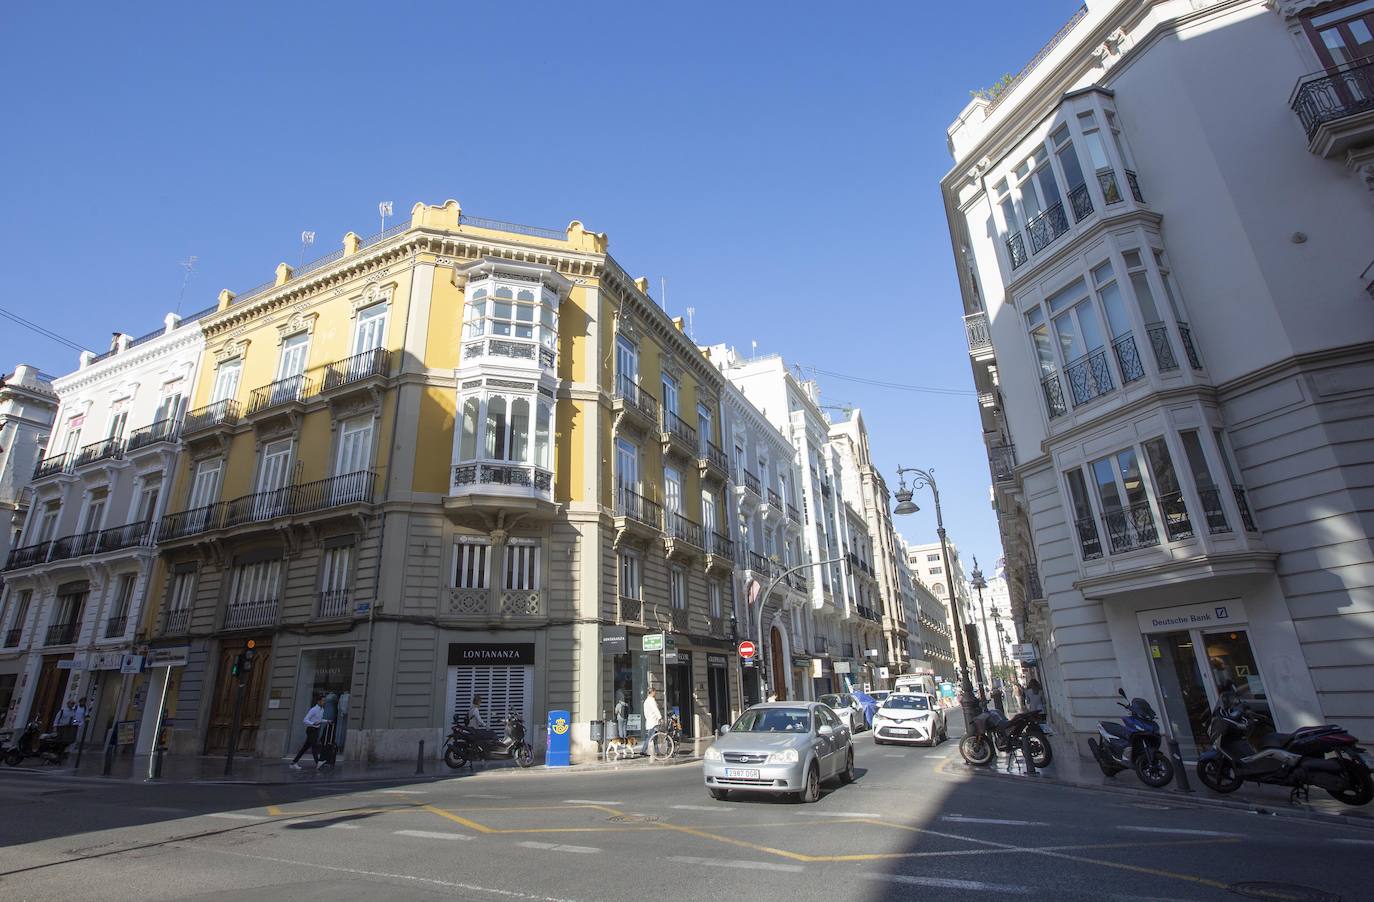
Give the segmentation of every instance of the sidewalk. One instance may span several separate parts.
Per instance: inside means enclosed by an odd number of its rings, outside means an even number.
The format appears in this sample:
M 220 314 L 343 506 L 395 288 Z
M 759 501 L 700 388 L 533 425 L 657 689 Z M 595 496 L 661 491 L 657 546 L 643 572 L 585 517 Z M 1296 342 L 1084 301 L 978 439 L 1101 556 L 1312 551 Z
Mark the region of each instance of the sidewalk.
M 540 764 L 522 770 L 509 760 L 478 762 L 456 771 L 448 768 L 440 759 L 428 759 L 423 762 L 423 772 L 417 773 L 415 761 L 368 762 L 340 760 L 334 768 L 317 769 L 307 757 L 299 770 L 291 769 L 290 759 L 235 757 L 231 774 L 225 775 L 225 756 L 164 756 L 159 783 L 227 783 L 257 785 L 282 785 L 373 782 L 419 782 L 507 773 L 546 774 L 578 773 L 674 766 L 698 762 L 711 738 L 702 738 L 685 742 L 678 755 L 670 761 L 659 763 L 642 758 L 611 762 L 601 760 L 553 768 Z M 115 780 L 146 783 L 149 771 L 149 756 L 120 756 L 114 762 L 109 776 L 102 776 L 102 757 L 99 750 L 87 750 L 83 755 L 80 768 L 75 768 L 75 754 L 68 759 L 68 765 L 59 767 L 35 764 L 12 768 L 0 766 L 0 774 L 21 773 L 34 776 L 101 781 Z
M 1268 814 L 1310 818 L 1330 822 L 1336 819 L 1349 826 L 1374 828 L 1374 812 L 1369 807 L 1353 808 L 1331 798 L 1319 789 L 1313 788 L 1309 801 L 1290 804 L 1288 788 L 1248 783 L 1233 793 L 1223 795 L 1210 791 L 1197 780 L 1194 764 L 1185 764 L 1191 792 L 1181 791 L 1176 780 L 1168 787 L 1156 790 L 1146 786 L 1130 771 L 1123 771 L 1112 777 L 1106 777 L 1094 759 L 1080 756 L 1060 742 L 1055 747 L 1056 754 L 1049 768 L 1041 770 L 1034 776 L 1025 775 L 1021 755 L 1016 755 L 1011 770 L 1007 771 L 1007 756 L 1000 753 L 993 765 L 982 767 L 969 766 L 956 751 L 939 769 L 948 774 L 970 774 L 979 778 L 1034 780 L 1046 783 L 1121 794 L 1141 799 L 1172 804 L 1191 804 Z

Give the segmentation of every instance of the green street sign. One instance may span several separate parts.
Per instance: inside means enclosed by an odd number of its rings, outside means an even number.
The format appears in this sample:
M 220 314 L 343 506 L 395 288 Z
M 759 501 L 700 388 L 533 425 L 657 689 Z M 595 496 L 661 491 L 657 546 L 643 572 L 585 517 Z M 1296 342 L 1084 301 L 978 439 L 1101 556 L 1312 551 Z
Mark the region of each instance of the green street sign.
M 642 650 L 646 652 L 655 651 L 663 651 L 665 644 L 665 634 L 659 633 L 657 634 L 647 634 L 642 637 Z

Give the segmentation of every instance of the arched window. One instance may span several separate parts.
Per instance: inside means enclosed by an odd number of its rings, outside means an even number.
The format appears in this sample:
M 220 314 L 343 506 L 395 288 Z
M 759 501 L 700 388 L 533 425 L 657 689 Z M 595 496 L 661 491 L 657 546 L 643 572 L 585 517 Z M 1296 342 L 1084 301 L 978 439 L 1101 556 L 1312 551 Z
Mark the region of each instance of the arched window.
M 517 398 L 511 404 L 511 432 L 507 459 L 518 462 L 528 462 L 530 421 L 529 408 L 529 401 L 523 398 Z
M 487 410 L 485 434 L 485 451 L 487 459 L 494 460 L 501 460 L 506 458 L 507 420 L 506 400 L 500 396 L 490 398 L 487 403 Z
M 943 597 L 945 593 L 945 588 L 943 583 L 937 583 L 932 586 L 934 594 L 938 597 Z
M 485 319 L 487 312 L 487 289 L 483 287 L 472 290 L 467 307 L 464 328 L 466 338 L 478 337 L 485 333 Z
M 535 457 L 534 462 L 536 466 L 551 471 L 550 455 L 551 451 L 550 437 L 551 423 L 551 407 L 546 403 L 540 403 L 538 408 L 536 428 Z
M 469 397 L 464 403 L 463 412 L 461 441 L 460 448 L 460 459 L 466 461 L 477 459 L 477 438 L 480 415 L 480 400 L 476 397 Z

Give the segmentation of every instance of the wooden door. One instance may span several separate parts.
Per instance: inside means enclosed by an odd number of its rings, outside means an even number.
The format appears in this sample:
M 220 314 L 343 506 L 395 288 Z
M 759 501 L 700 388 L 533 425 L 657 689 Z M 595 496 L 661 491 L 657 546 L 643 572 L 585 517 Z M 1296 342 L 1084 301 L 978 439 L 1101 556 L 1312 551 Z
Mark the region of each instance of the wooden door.
M 771 631 L 770 639 L 771 665 L 769 676 L 769 688 L 779 701 L 788 700 L 786 662 L 781 634 L 775 626 Z
M 71 671 L 58 669 L 56 664 L 67 656 L 54 655 L 45 657 L 41 667 L 33 701 L 30 710 L 29 720 L 37 720 L 42 730 L 51 729 L 54 721 L 62 705 L 66 685 Z
M 226 641 L 221 647 L 205 748 L 205 754 L 218 754 L 227 752 L 238 683 L 231 671 L 237 656 L 246 649 L 246 640 Z M 270 661 L 270 646 L 259 639 L 257 643 L 253 669 L 245 685 L 240 716 L 240 730 L 236 746 L 238 752 L 252 753 L 255 747 L 256 735 L 261 720 L 267 683 L 267 671 Z

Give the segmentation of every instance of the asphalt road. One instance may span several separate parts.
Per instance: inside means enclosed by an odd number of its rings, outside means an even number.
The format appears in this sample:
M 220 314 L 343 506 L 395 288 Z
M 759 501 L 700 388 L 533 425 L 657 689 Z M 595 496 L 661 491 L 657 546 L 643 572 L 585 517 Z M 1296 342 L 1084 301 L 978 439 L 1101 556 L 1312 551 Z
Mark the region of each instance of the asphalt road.
M 1162 792 L 1156 801 L 1030 782 L 973 778 L 963 770 L 954 741 L 935 749 L 875 747 L 866 733 L 855 743 L 860 779 L 849 787 L 829 787 L 819 803 L 803 806 L 755 796 L 714 802 L 703 789 L 698 765 L 584 773 L 497 772 L 422 784 L 255 786 L 102 784 L 0 769 L 0 899 L 108 899 L 328 900 L 369 899 L 579 900 L 783 898 L 792 899 L 981 899 L 991 894 L 1062 900 L 1145 899 L 1236 899 L 1233 883 L 1281 883 L 1255 899 L 1370 898 L 1367 861 L 1374 848 L 1374 830 L 1192 806 Z

